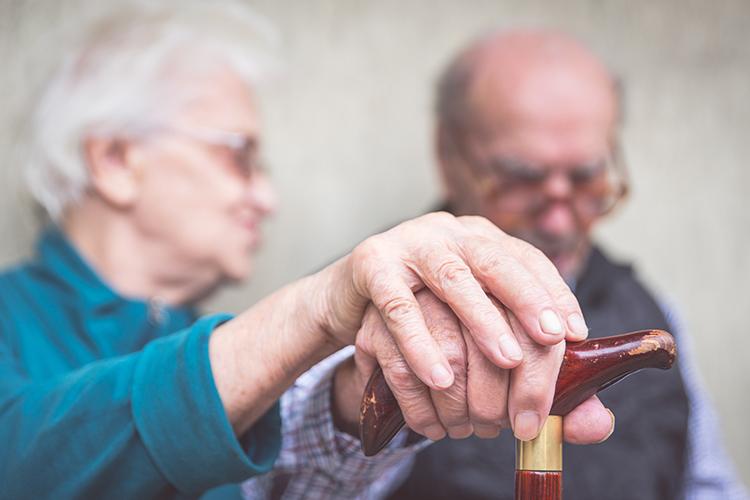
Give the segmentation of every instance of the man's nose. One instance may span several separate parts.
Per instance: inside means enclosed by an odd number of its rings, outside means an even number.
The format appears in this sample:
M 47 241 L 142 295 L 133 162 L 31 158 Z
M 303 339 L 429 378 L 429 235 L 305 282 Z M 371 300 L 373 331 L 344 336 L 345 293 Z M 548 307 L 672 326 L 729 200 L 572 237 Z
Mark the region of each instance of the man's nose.
M 547 197 L 552 201 L 567 201 L 573 196 L 573 187 L 569 178 L 566 172 L 561 170 L 555 170 L 549 174 L 542 187 Z
M 576 227 L 575 218 L 571 204 L 574 193 L 570 180 L 564 171 L 556 171 L 551 173 L 545 181 L 542 187 L 547 203 L 545 204 L 546 208 L 537 221 L 538 227 L 548 235 L 561 236 L 569 234 Z

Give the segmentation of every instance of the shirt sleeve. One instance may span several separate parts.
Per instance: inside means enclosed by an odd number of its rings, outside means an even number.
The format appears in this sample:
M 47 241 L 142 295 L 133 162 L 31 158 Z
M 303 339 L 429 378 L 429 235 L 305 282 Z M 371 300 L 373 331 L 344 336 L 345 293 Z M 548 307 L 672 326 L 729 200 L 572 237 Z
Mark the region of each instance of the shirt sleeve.
M 337 365 L 352 354 L 354 347 L 349 347 L 324 360 L 297 380 L 293 387 L 284 394 L 281 401 L 282 427 L 282 449 L 273 471 L 263 476 L 251 479 L 242 485 L 245 499 L 278 498 L 288 499 L 309 498 L 325 498 L 368 499 L 383 498 L 403 480 L 403 472 L 410 469 L 415 453 L 428 445 L 429 441 L 421 441 L 411 445 L 406 444 L 407 433 L 404 429 L 384 450 L 374 457 L 364 457 L 359 440 L 334 428 L 331 410 L 331 394 L 333 374 Z
M 692 340 L 687 333 L 683 322 L 671 304 L 664 302 L 660 305 L 668 323 L 678 342 L 680 361 L 680 368 L 689 402 L 688 438 L 687 445 L 687 458 L 684 487 L 686 500 L 711 500 L 719 498 L 730 500 L 747 500 L 749 497 L 738 477 L 724 447 L 717 416 L 709 398 L 704 389 L 693 358 Z
M 270 470 L 280 448 L 281 437 L 278 404 L 265 415 L 239 440 L 235 437 L 220 400 L 213 379 L 208 356 L 208 341 L 213 330 L 230 317 L 212 316 L 200 320 L 188 329 L 149 343 L 142 351 L 125 356 L 95 362 L 61 376 L 44 381 L 29 380 L 15 361 L 7 345 L 0 343 L 0 438 L 4 445 L 0 450 L 0 498 L 140 498 L 184 495 L 195 496 L 214 486 L 243 480 Z

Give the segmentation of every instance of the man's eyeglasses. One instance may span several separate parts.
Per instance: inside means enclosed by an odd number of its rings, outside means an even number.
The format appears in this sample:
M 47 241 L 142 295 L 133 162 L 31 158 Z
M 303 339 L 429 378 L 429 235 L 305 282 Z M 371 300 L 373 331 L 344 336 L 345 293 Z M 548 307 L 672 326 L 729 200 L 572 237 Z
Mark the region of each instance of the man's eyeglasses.
M 619 150 L 614 148 L 600 160 L 563 169 L 534 165 L 510 158 L 494 158 L 488 161 L 480 161 L 462 151 L 462 155 L 479 183 L 483 196 L 510 212 L 534 212 L 543 208 L 548 201 L 543 187 L 551 175 L 564 175 L 571 186 L 571 200 L 577 210 L 587 215 L 602 215 L 612 210 L 619 200 L 627 194 L 627 178 Z

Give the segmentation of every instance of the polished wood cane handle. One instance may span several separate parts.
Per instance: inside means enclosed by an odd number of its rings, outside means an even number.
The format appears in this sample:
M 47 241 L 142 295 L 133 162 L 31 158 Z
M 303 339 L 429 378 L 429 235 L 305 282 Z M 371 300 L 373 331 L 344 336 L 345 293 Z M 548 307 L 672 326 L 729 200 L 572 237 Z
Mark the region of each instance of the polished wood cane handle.
M 669 369 L 672 365 L 676 355 L 674 339 L 669 333 L 661 330 L 645 330 L 604 338 L 597 338 L 575 343 L 568 343 L 557 380 L 551 415 L 565 415 L 589 397 L 621 380 L 628 375 L 644 368 Z M 385 380 L 382 372 L 378 367 L 369 380 L 362 399 L 360 415 L 360 434 L 363 452 L 367 456 L 373 456 L 389 443 L 404 424 L 403 416 L 395 398 Z

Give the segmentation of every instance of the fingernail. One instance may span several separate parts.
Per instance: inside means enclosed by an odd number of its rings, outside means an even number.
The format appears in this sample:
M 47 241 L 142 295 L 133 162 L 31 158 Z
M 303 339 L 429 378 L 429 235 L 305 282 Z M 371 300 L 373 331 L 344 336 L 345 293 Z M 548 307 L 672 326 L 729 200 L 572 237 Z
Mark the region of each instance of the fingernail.
M 444 389 L 450 387 L 453 383 L 453 377 L 452 373 L 441 364 L 438 364 L 433 367 L 431 374 L 431 377 L 434 384 L 436 387 Z
M 522 352 L 516 341 L 509 335 L 501 335 L 499 341 L 501 351 L 504 356 L 509 359 L 513 361 L 518 361 L 522 360 L 523 356 Z
M 563 331 L 563 326 L 561 321 L 558 315 L 553 311 L 549 309 L 545 309 L 541 314 L 539 320 L 542 331 L 547 334 L 554 335 L 560 335 Z
M 539 413 L 532 411 L 522 411 L 517 414 L 514 420 L 514 424 L 513 428 L 514 434 L 517 438 L 523 441 L 528 441 L 534 438 L 538 435 L 541 423 Z
M 615 421 L 616 421 L 614 413 L 609 409 L 605 408 L 610 415 L 611 421 L 611 427 L 609 432 L 599 443 L 606 441 L 614 432 L 615 428 Z
M 568 318 L 568 325 L 570 329 L 576 336 L 582 340 L 587 337 L 588 333 L 588 328 L 582 315 L 576 312 L 569 315 Z
M 431 440 L 436 441 L 443 439 L 446 435 L 445 431 L 442 426 L 437 424 L 426 427 L 424 430 L 424 434 L 427 438 Z
M 470 436 L 474 433 L 474 428 L 471 424 L 467 423 L 462 425 L 450 427 L 448 429 L 448 435 L 453 439 L 463 439 Z
M 474 434 L 481 439 L 489 439 L 497 437 L 501 431 L 501 426 L 490 425 L 474 424 Z

